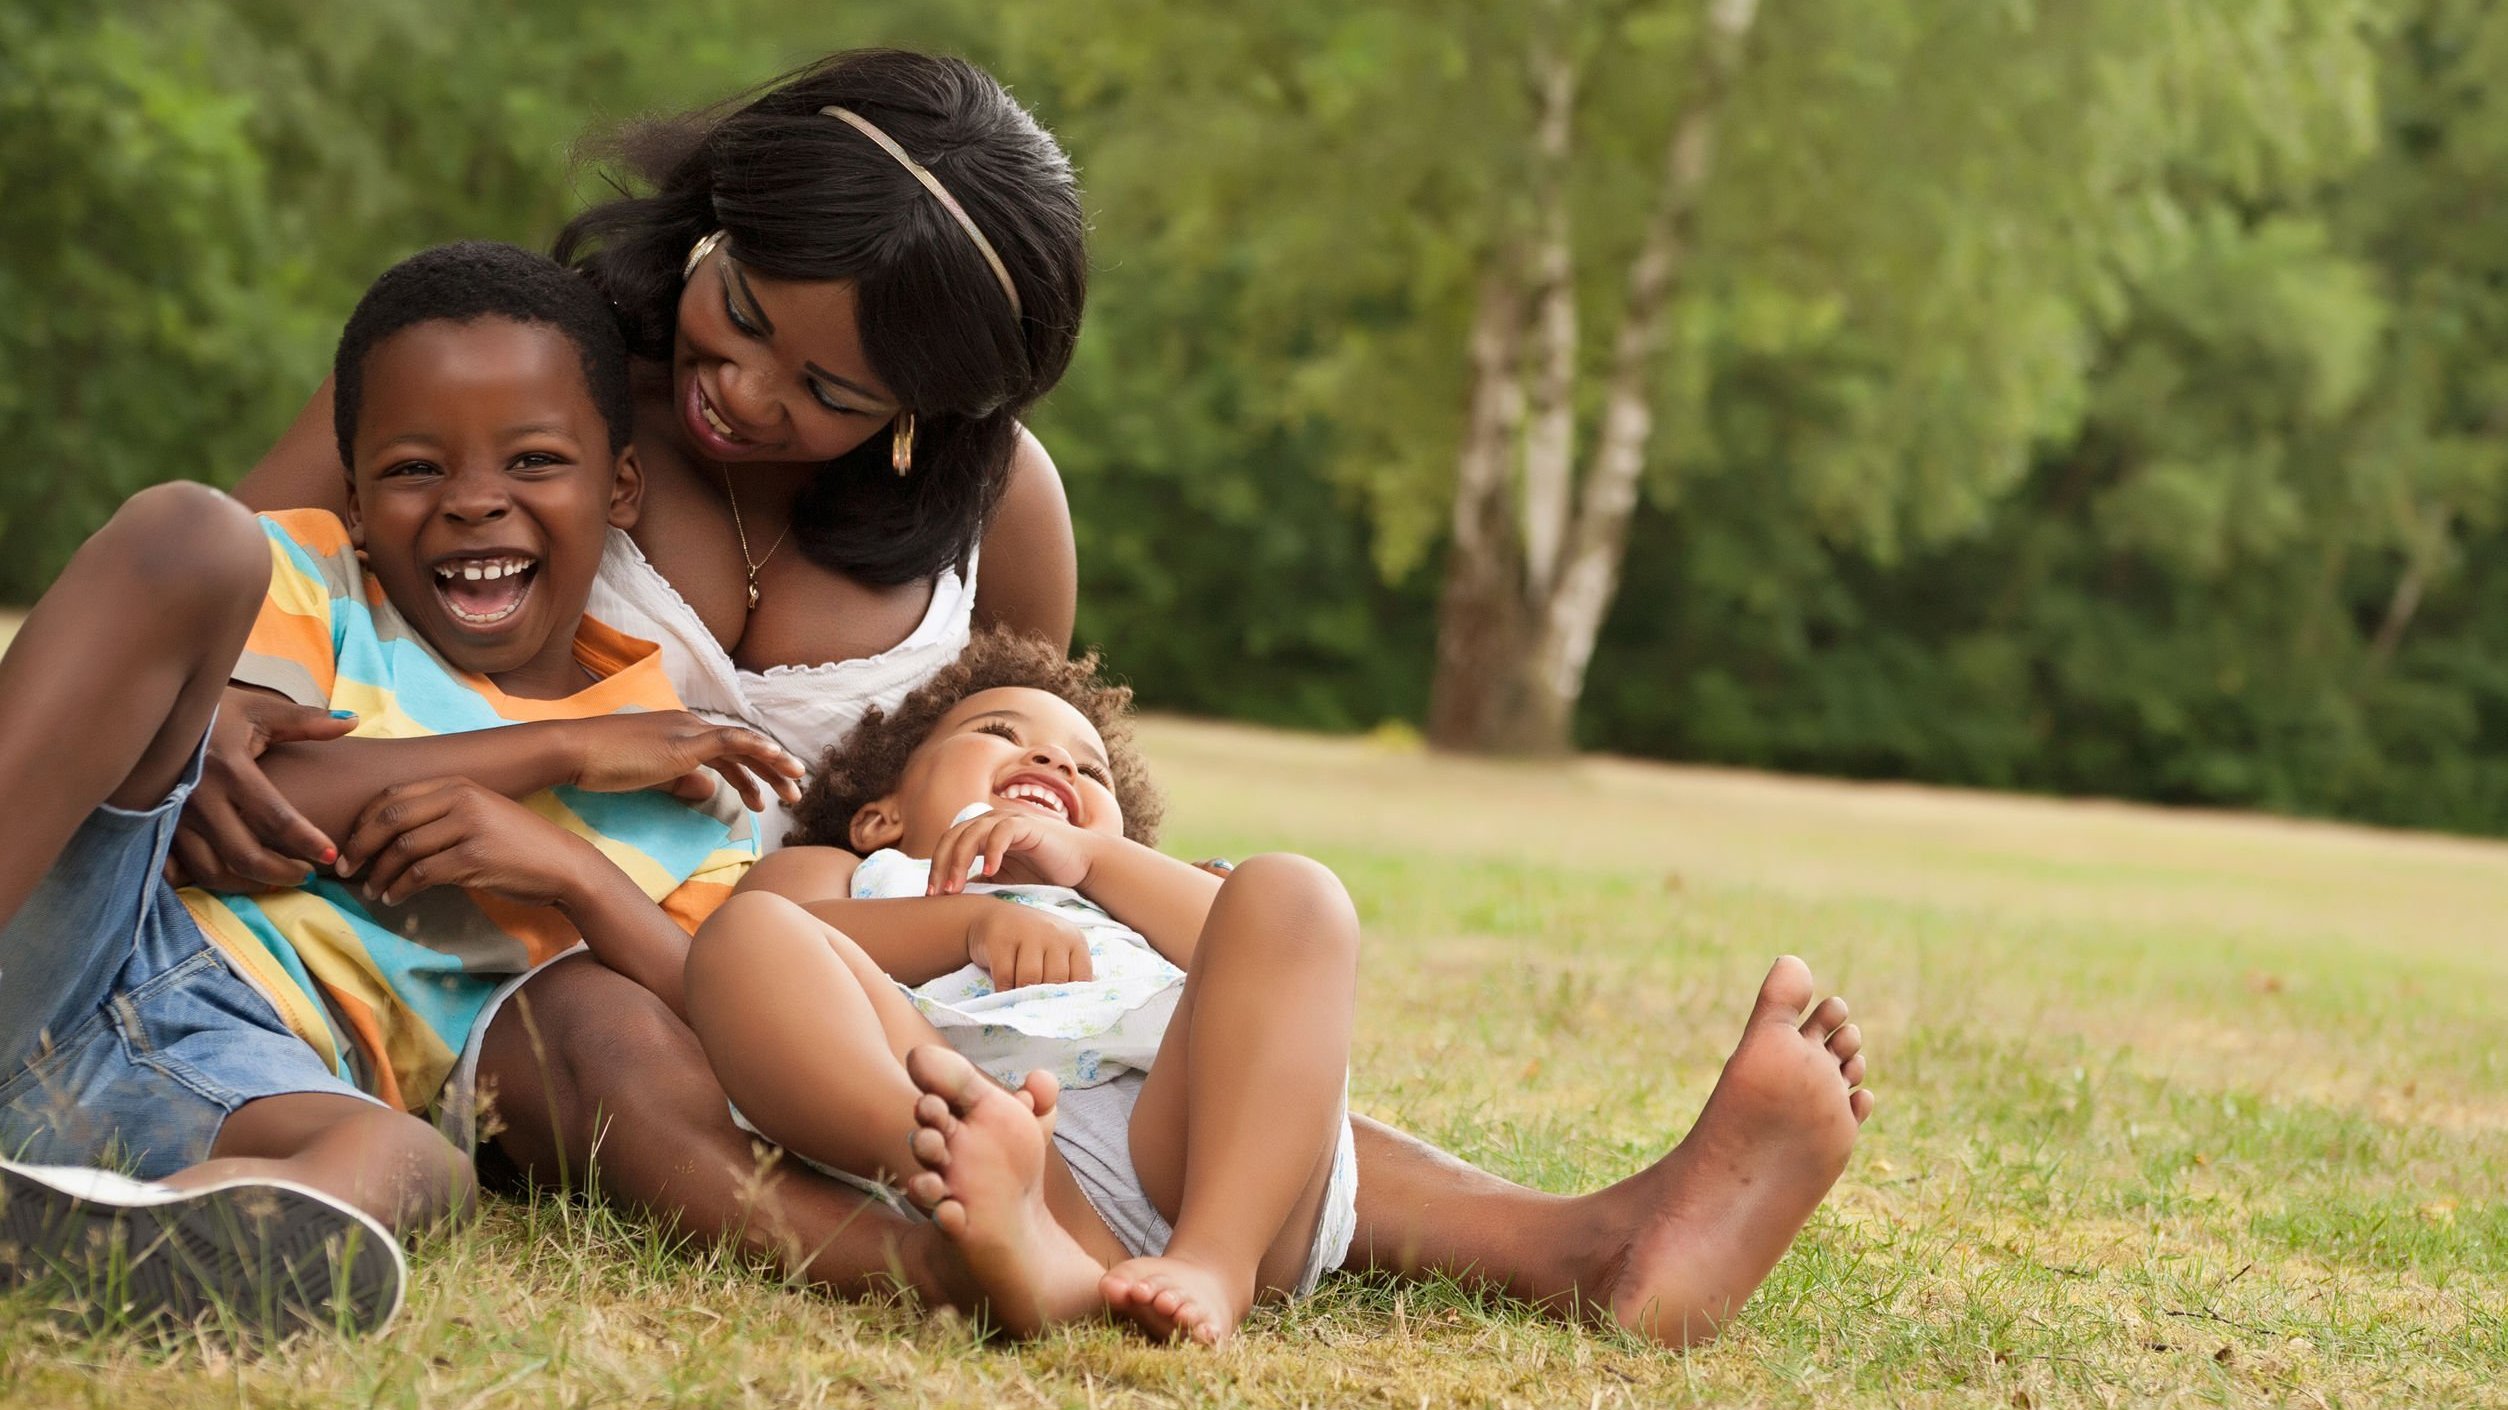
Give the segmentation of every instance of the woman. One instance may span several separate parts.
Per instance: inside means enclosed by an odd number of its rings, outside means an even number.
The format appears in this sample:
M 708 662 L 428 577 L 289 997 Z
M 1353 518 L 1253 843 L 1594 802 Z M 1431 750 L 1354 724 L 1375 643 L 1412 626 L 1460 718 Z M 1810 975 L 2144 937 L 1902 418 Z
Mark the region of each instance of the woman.
M 618 628 L 661 641 L 676 684 L 693 707 L 750 724 L 812 759 L 873 705 L 891 706 L 962 647 L 972 620 L 1069 640 L 1076 592 L 1071 523 L 1053 463 L 1018 420 L 1069 364 L 1084 298 L 1083 210 L 1062 151 L 986 74 L 957 61 L 877 50 L 839 56 L 791 76 L 746 106 L 643 127 L 623 153 L 652 190 L 589 209 L 561 234 L 556 250 L 610 295 L 641 359 L 637 443 L 648 481 L 642 522 L 614 539 L 591 610 Z M 927 1299 L 967 1307 L 976 1296 L 953 1250 L 932 1228 L 801 1170 L 760 1171 L 692 1034 L 645 990 L 581 956 L 535 974 L 476 1038 L 480 1085 L 497 1095 L 485 1165 L 560 1183 L 599 1152 L 604 1190 L 694 1234 L 732 1233 L 831 1288 L 862 1293 L 904 1281 Z M 1727 1079 L 1692 1138 L 1646 1173 L 1581 1199 L 1550 1196 L 1499 1181 L 1390 1128 L 1359 1122 L 1360 1230 L 1349 1266 L 1480 1277 L 1564 1316 L 1602 1316 L 1676 1343 L 1703 1330 L 1658 1320 L 1658 1306 L 1739 1305 L 1810 1211 L 1781 1211 L 1782 1237 L 1734 1240 L 1736 1161 L 1766 1150 L 1803 1165 L 1787 1116 Z M 269 743 L 337 729 L 243 692 L 229 692 L 211 770 L 177 850 L 194 875 L 289 883 L 327 843 L 273 794 L 250 761 Z M 327 385 L 238 493 L 257 508 L 341 504 Z M 1834 1000 L 1814 1018 L 1853 1043 Z M 1808 1160 L 1834 1180 L 1844 1147 Z

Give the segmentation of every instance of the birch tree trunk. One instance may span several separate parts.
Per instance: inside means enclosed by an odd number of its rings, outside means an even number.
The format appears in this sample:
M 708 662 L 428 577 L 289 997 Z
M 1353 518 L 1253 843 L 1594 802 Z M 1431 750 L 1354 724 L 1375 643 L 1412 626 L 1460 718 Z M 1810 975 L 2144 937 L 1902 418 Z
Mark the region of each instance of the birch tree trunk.
M 1513 295 L 1500 308 L 1485 289 L 1473 340 L 1473 416 L 1459 460 L 1455 528 L 1439 622 L 1438 671 L 1432 692 L 1430 740 L 1440 747 L 1482 753 L 1556 755 L 1572 749 L 1574 717 L 1596 642 L 1615 595 L 1653 427 L 1652 374 L 1714 153 L 1717 129 L 1759 0 L 1709 0 L 1697 72 L 1667 143 L 1662 186 L 1627 276 L 1624 311 L 1607 366 L 1600 436 L 1580 489 L 1575 483 L 1573 431 L 1577 358 L 1573 268 L 1565 203 L 1575 76 L 1563 46 L 1536 54 L 1538 189 L 1546 203 L 1531 263 L 1536 309 Z M 1524 417 L 1524 343 L 1528 323 L 1539 326 L 1530 432 L 1522 438 L 1520 517 L 1507 515 L 1511 425 Z
M 1446 577 L 1441 597 L 1428 733 L 1435 746 L 1462 751 L 1481 750 L 1498 720 L 1515 707 L 1499 687 L 1517 678 L 1514 664 L 1529 647 L 1528 621 L 1520 591 L 1519 553 L 1511 504 L 1510 459 L 1524 417 L 1520 361 L 1527 314 L 1515 262 L 1502 256 L 1482 281 L 1469 346 L 1472 370 L 1465 436 L 1460 450 Z

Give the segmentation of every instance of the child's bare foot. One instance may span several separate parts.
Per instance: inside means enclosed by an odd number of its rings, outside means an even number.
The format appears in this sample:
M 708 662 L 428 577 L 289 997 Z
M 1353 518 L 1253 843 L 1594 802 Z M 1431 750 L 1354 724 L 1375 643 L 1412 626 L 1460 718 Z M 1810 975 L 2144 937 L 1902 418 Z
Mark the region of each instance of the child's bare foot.
M 1230 1279 L 1219 1270 L 1187 1258 L 1160 1256 L 1127 1260 L 1108 1269 L 1098 1285 L 1109 1311 L 1132 1321 L 1158 1341 L 1188 1338 L 1204 1346 L 1218 1346 L 1231 1335 L 1250 1310 L 1253 1292 L 1251 1272 L 1242 1280 Z
M 1846 1022 L 1846 1001 L 1832 996 L 1803 1018 L 1816 993 L 1812 973 L 1791 956 L 1779 959 L 1761 986 L 1746 1030 L 1693 1129 L 1662 1161 L 1607 1193 L 1612 1200 L 1642 1200 L 1644 1213 L 1635 1221 L 1597 1301 L 1620 1326 L 1668 1345 L 1684 1346 L 1710 1339 L 1761 1284 L 1841 1173 L 1875 1097 L 1859 1088 L 1865 1069 L 1859 1029 Z
M 917 1102 L 913 1155 L 924 1168 L 905 1183 L 908 1194 L 956 1245 L 987 1300 L 991 1319 L 1014 1336 L 1032 1336 L 1051 1326 L 1096 1315 L 1103 1310 L 1097 1283 L 1104 1270 L 1056 1221 L 1043 1198 L 1043 1172 L 1058 1089 L 1049 1073 L 1032 1073 L 1019 1093 L 1003 1090 L 954 1050 L 928 1045 L 911 1050 L 905 1063 L 910 1078 L 924 1094 Z

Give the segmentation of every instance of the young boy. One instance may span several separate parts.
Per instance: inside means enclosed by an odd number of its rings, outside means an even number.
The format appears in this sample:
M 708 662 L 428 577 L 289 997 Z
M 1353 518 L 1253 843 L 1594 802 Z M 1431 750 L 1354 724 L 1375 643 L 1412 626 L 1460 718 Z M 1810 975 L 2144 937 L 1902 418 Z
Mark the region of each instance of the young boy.
M 959 1245 L 999 1324 L 1018 1335 L 1110 1310 L 1162 1338 L 1224 1341 L 1262 1293 L 1301 1293 L 1345 1257 L 1355 1222 L 1356 1175 L 1344 1106 L 1359 934 L 1354 909 L 1329 871 L 1295 856 L 1257 857 L 1222 879 L 1153 851 L 1157 804 L 1128 735 L 1127 697 L 1049 644 L 993 631 L 890 715 L 872 714 L 824 763 L 798 814 L 802 838 L 851 848 L 790 846 L 764 861 L 698 934 L 687 967 L 688 1016 L 744 1122 L 818 1167 L 903 1185 Z M 993 1081 L 1012 1087 L 1049 1130 L 1064 1162 L 1048 1166 L 1036 1123 L 1006 1161 L 952 1157 L 957 1118 Z M 1026 885 L 969 885 L 969 874 Z
M 766 740 L 680 714 L 653 648 L 582 616 L 609 526 L 632 523 L 638 500 L 623 344 L 608 310 L 578 278 L 513 246 L 470 244 L 421 253 L 380 278 L 347 324 L 336 359 L 338 436 L 352 485 L 346 522 L 316 510 L 256 518 L 212 489 L 175 483 L 139 493 L 76 554 L 0 663 L 0 989 L 0 1154 L 56 1165 L 0 1165 L 0 1288 L 57 1276 L 106 1317 L 224 1317 L 254 1333 L 310 1323 L 377 1329 L 397 1311 L 403 1274 L 396 1235 L 465 1206 L 472 1180 L 462 1155 L 421 1118 L 497 984 L 576 944 L 676 1002 L 687 934 L 756 855 L 746 809 L 764 776 L 790 797 L 799 766 Z M 246 897 L 173 890 L 160 875 L 217 701 L 230 679 L 356 717 L 353 737 L 273 749 L 264 763 L 294 804 L 343 847 L 298 888 Z

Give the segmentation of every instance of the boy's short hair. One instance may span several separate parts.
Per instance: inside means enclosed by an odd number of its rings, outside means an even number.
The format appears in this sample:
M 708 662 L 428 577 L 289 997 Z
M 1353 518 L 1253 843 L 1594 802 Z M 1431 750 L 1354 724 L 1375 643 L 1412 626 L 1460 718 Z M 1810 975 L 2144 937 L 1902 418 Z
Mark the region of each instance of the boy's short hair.
M 893 792 L 910 758 L 948 712 L 966 698 L 986 690 L 1016 687 L 1043 691 L 1064 700 L 1090 721 L 1106 744 L 1112 791 L 1123 814 L 1125 837 L 1154 847 L 1164 806 L 1132 734 L 1131 688 L 1099 680 L 1100 657 L 1094 652 L 1074 661 L 1050 641 L 1000 627 L 976 630 L 963 654 L 887 713 L 875 708 L 818 762 L 812 782 L 794 812 L 796 827 L 788 842 L 851 849 L 851 822 L 862 807 Z
M 544 255 L 501 242 L 467 241 L 427 249 L 390 268 L 367 289 L 343 329 L 334 359 L 334 423 L 342 465 L 352 466 L 354 435 L 361 406 L 366 356 L 377 343 L 414 325 L 440 320 L 464 323 L 491 316 L 553 327 L 577 346 L 588 391 L 608 426 L 613 455 L 632 438 L 632 410 L 627 349 L 615 315 L 589 281 Z

